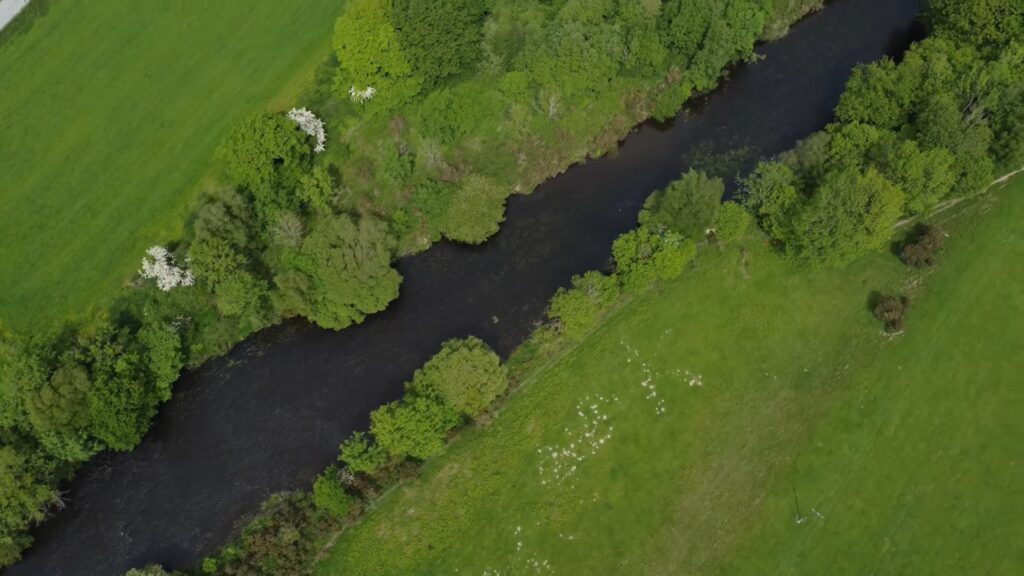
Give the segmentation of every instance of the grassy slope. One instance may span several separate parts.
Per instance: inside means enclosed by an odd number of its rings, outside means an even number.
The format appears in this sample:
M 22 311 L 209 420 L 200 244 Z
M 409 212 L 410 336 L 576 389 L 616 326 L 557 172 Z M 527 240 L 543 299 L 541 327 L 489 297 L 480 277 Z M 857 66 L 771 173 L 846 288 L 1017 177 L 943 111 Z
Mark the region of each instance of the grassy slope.
M 913 284 L 920 279 L 888 255 L 872 255 L 845 270 L 810 273 L 792 269 L 761 246 L 751 246 L 750 279 L 744 279 L 735 250 L 704 257 L 689 277 L 632 302 L 571 353 L 524 385 L 490 429 L 468 431 L 444 456 L 428 463 L 423 479 L 393 490 L 367 519 L 341 537 L 319 574 L 468 574 L 913 573 L 1008 573 L 1022 566 L 1020 453 L 1019 398 L 1012 385 L 1024 368 L 1020 338 L 1007 337 L 1023 330 L 1024 235 L 1016 228 L 1024 216 L 1024 183 L 1020 179 L 977 228 L 972 225 L 985 203 L 959 208 L 948 256 L 915 303 L 907 335 L 888 341 L 865 306 L 869 292 Z M 596 435 L 612 435 L 564 481 L 554 481 L 539 448 L 566 447 L 586 428 L 575 407 L 580 403 L 608 415 Z M 815 508 L 827 518 L 794 523 L 793 485 L 799 490 L 802 512 Z M 649 369 L 658 397 L 646 399 L 645 370 Z M 686 371 L 703 376 L 703 386 L 690 386 Z M 665 414 L 656 415 L 657 399 L 664 400 Z M 619 398 L 606 406 L 596 395 Z
M 334 17 L 342 11 L 342 0 L 316 0 L 300 3 L 227 0 L 209 3 L 181 2 L 150 3 L 143 9 L 126 0 L 101 0 L 85 3 L 57 1 L 29 31 L 0 49 L 0 205 L 0 231 L 0 321 L 22 329 L 107 302 L 134 273 L 147 246 L 178 237 L 187 208 L 209 168 L 214 149 L 231 125 L 294 83 L 297 70 L 307 74 L 328 50 Z

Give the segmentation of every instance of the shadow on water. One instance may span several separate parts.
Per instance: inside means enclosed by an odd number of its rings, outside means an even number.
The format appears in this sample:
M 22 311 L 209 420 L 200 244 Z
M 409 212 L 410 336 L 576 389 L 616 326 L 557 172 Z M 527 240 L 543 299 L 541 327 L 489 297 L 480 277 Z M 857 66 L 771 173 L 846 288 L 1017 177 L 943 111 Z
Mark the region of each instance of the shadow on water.
M 626 138 L 614 155 L 574 166 L 530 195 L 511 198 L 502 232 L 481 248 L 443 243 L 397 264 L 404 277 L 401 298 L 386 311 L 351 329 L 333 333 L 296 321 L 260 332 L 230 354 L 184 376 L 141 446 L 131 453 L 104 454 L 86 466 L 70 487 L 68 509 L 36 530 L 36 541 L 22 563 L 6 571 L 9 576 L 118 576 L 127 568 L 155 561 L 173 569 L 191 564 L 223 543 L 240 521 L 274 491 L 307 487 L 314 475 L 336 459 L 338 441 L 367 426 L 370 410 L 401 395 L 402 383 L 448 338 L 476 334 L 506 356 L 530 331 L 552 293 L 577 273 L 605 266 L 613 238 L 634 226 L 637 212 L 647 195 L 672 180 L 701 154 L 748 151 L 730 170 L 744 169 L 761 156 L 777 154 L 827 123 L 852 67 L 887 54 L 898 56 L 912 38 L 920 0 L 838 0 L 797 26 L 784 39 L 758 47 L 765 61 L 735 69 L 723 88 L 694 104 L 681 118 L 662 124 L 645 123 Z

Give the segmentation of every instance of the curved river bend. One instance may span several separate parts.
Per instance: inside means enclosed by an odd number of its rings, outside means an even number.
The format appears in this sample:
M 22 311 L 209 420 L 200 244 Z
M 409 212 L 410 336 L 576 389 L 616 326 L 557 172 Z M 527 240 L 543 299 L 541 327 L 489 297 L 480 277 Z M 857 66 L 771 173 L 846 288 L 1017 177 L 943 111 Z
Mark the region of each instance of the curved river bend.
M 366 428 L 370 410 L 401 395 L 403 382 L 449 337 L 479 335 L 505 356 L 528 334 L 532 323 L 542 317 L 548 298 L 574 274 L 605 265 L 613 238 L 634 226 L 638 209 L 648 194 L 678 176 L 698 152 L 746 149 L 751 159 L 780 152 L 827 123 L 852 67 L 903 51 L 919 30 L 914 22 L 921 0 L 834 0 L 829 7 L 796 26 L 786 38 L 759 47 L 765 61 L 735 70 L 723 87 L 666 125 L 645 124 L 626 138 L 617 154 L 572 167 L 528 196 L 511 198 L 502 232 L 481 248 L 444 243 L 398 263 L 404 278 L 401 299 L 363 324 L 337 333 L 295 321 L 259 333 L 229 354 L 183 377 L 143 443 L 133 452 L 101 455 L 85 467 L 70 487 L 68 508 L 36 531 L 36 542 L 20 564 L 5 571 L 8 576 L 119 576 L 128 568 L 155 561 L 173 569 L 187 566 L 225 542 L 238 522 L 273 492 L 309 486 L 313 477 L 336 458 L 338 444 L 354 430 Z

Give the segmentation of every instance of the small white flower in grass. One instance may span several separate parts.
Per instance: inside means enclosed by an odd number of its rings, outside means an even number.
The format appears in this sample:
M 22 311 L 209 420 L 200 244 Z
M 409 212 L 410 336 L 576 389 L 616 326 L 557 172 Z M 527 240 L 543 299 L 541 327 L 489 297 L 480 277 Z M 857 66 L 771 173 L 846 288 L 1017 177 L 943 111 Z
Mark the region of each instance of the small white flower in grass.
M 376 90 L 373 86 L 368 86 L 364 89 L 360 90 L 353 85 L 350 89 L 349 93 L 352 100 L 359 103 L 364 103 L 372 99 L 376 95 Z
M 295 122 L 302 131 L 308 135 L 314 137 L 317 141 L 314 151 L 318 153 L 325 151 L 326 135 L 323 121 L 306 108 L 293 108 L 287 114 L 290 119 Z
M 180 286 L 192 286 L 195 281 L 194 275 L 188 269 L 177 267 L 172 255 L 163 246 L 154 246 L 147 250 L 148 258 L 143 258 L 139 273 L 143 278 L 155 280 L 158 288 L 164 292 Z

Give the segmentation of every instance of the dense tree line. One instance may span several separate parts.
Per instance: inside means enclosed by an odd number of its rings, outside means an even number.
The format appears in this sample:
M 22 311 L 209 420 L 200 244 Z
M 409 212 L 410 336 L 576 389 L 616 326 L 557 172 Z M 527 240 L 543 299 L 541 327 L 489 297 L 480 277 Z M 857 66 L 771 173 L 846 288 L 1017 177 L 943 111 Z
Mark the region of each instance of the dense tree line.
M 933 29 L 929 38 L 913 46 L 899 63 L 887 59 L 855 69 L 836 111 L 836 122 L 775 160 L 763 162 L 743 183 L 746 203 L 764 230 L 794 259 L 813 265 L 842 265 L 864 251 L 882 247 L 890 241 L 894 224 L 901 218 L 924 215 L 944 200 L 965 197 L 985 189 L 997 174 L 1024 165 L 1024 44 L 1024 10 L 1016 0 L 941 1 L 934 2 L 926 18 Z

